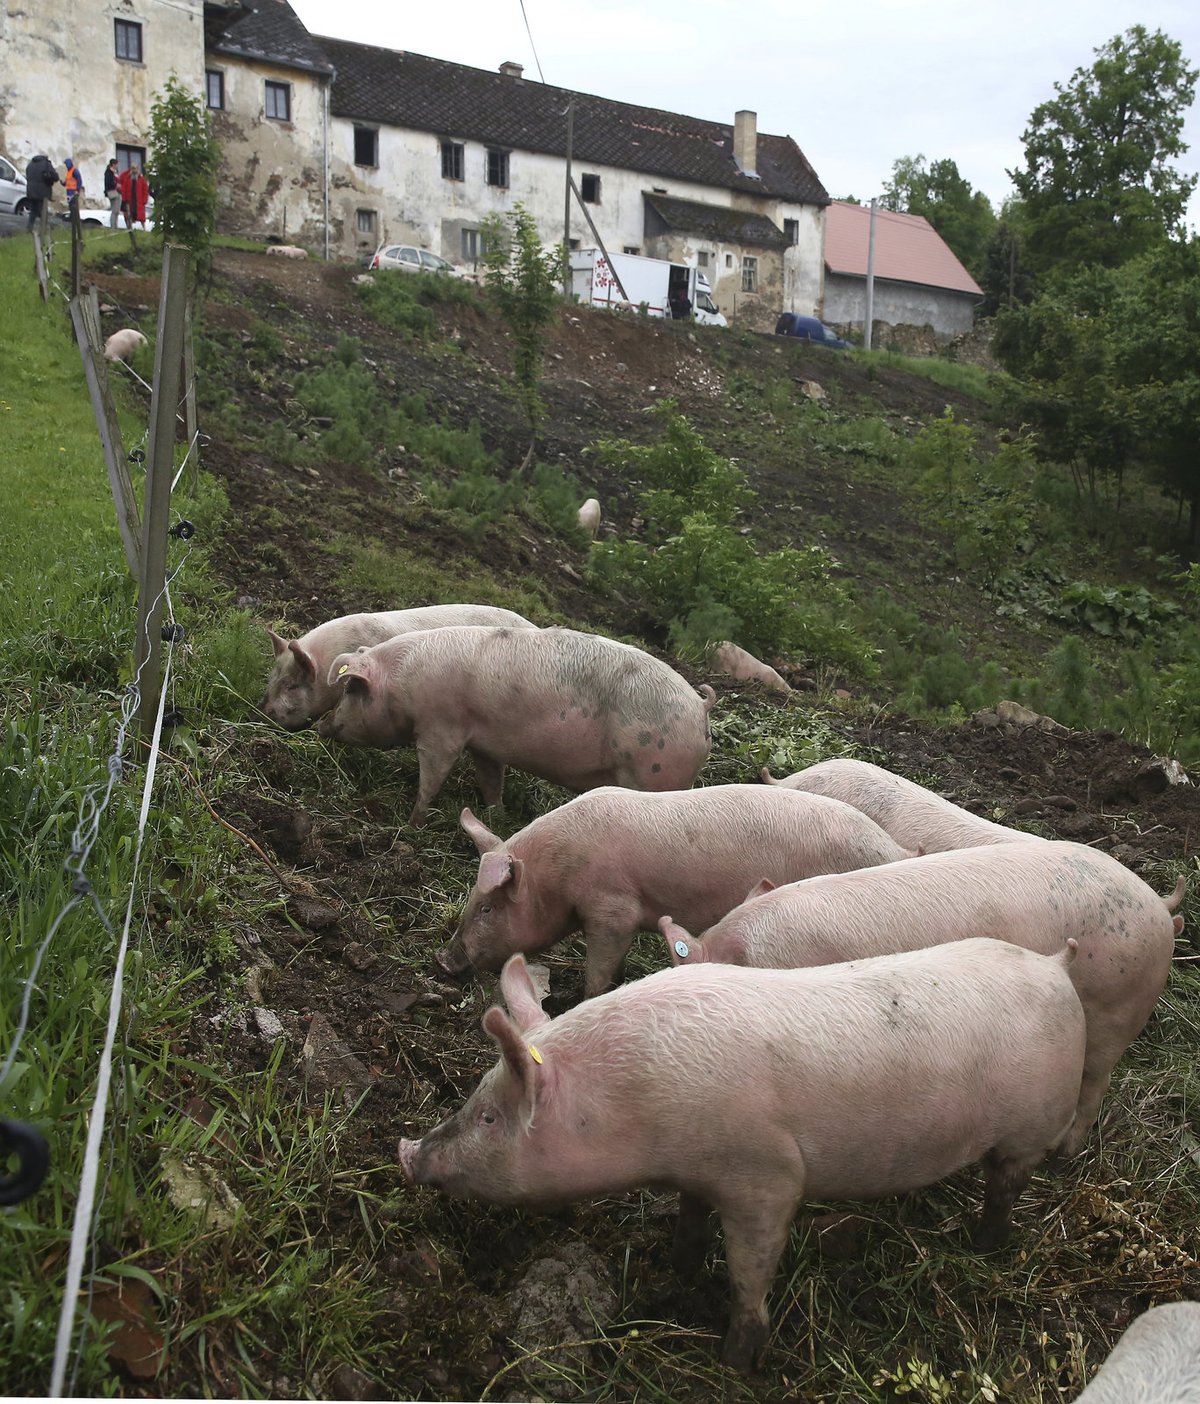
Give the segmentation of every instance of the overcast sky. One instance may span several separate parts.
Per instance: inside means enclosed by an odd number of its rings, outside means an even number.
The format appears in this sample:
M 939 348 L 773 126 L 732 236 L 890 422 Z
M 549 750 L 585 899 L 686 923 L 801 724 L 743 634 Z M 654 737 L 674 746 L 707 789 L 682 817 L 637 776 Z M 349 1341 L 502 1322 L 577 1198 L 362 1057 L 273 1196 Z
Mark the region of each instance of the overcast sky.
M 1096 48 L 1138 22 L 1179 41 L 1190 64 L 1200 67 L 1200 2 L 1191 0 L 890 0 L 602 0 L 524 0 L 491 0 L 398 4 L 392 0 L 290 0 L 310 32 L 416 52 L 493 71 L 507 59 L 523 64 L 527 78 L 566 88 L 730 124 L 741 107 L 757 111 L 759 131 L 793 136 L 833 197 L 879 195 L 897 157 L 953 158 L 964 177 L 997 205 L 1014 192 L 1005 172 L 1023 163 L 1022 134 L 1033 110 L 1080 66 L 1090 67 Z M 1184 132 L 1190 149 L 1179 165 L 1187 174 L 1200 170 L 1200 107 L 1192 105 Z M 1200 227 L 1200 197 L 1192 197 L 1190 223 Z

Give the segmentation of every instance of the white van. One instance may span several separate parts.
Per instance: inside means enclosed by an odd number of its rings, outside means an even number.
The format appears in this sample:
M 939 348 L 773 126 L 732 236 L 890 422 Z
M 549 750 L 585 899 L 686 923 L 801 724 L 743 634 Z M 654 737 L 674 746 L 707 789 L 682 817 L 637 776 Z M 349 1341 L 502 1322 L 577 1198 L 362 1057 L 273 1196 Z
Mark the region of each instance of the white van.
M 19 215 L 25 212 L 26 205 L 26 182 L 24 176 L 8 158 L 0 154 L 0 212 Z

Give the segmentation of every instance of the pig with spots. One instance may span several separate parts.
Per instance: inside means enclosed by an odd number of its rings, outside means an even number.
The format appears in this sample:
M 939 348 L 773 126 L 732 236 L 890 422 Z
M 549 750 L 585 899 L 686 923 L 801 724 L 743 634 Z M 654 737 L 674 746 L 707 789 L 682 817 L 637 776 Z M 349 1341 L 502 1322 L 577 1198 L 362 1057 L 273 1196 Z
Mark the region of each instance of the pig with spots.
M 595 789 L 540 817 L 505 842 L 464 809 L 460 821 L 481 855 L 478 875 L 455 939 L 437 957 L 444 970 L 457 974 L 468 966 L 497 971 L 514 952 L 538 952 L 581 928 L 587 940 L 585 995 L 596 996 L 620 978 L 628 949 L 638 929 L 652 929 L 662 911 L 687 912 L 700 928 L 717 920 L 742 900 L 750 884 L 765 875 L 778 882 L 896 861 L 909 855 L 870 819 L 836 800 L 757 785 L 736 784 L 652 794 L 614 788 Z
M 976 1161 L 983 1161 L 986 1193 L 975 1245 L 991 1249 L 1007 1240 L 1013 1203 L 1044 1155 L 1056 1146 L 1072 1120 L 1084 1054 L 1084 1017 L 1065 967 L 1069 953 L 1046 958 L 1005 943 L 978 939 L 918 951 L 807 970 L 758 970 L 708 964 L 660 971 L 546 1020 L 520 955 L 506 963 L 499 984 L 508 1010 L 490 1007 L 482 1021 L 501 1057 L 460 1111 L 420 1139 L 400 1141 L 399 1161 L 408 1182 L 505 1205 L 546 1207 L 648 1187 L 680 1191 L 675 1266 L 690 1276 L 703 1268 L 710 1210 L 716 1209 L 723 1225 L 732 1301 L 722 1359 L 743 1371 L 755 1363 L 769 1335 L 766 1296 L 798 1206 L 806 1199 L 871 1199 L 924 1187 Z
M 707 716 L 716 696 L 706 684 L 697 692 L 669 666 L 640 649 L 593 634 L 557 628 L 542 630 L 464 626 L 410 633 L 333 661 L 327 681 L 345 688 L 334 710 L 319 721 L 318 734 L 355 744 L 385 747 L 414 743 L 419 761 L 419 790 L 409 822 L 419 824 L 464 749 L 472 754 L 485 804 L 501 804 L 505 766 L 513 765 L 578 792 L 612 784 L 640 790 L 670 790 L 690 785 L 709 754 L 711 739 Z
M 1166 984 L 1182 917 L 1170 914 L 1183 896 L 1182 881 L 1167 900 L 1112 857 L 1074 842 L 1043 842 L 947 851 L 862 872 L 812 878 L 771 890 L 766 882 L 696 941 L 683 924 L 664 916 L 660 922 L 674 964 L 720 962 L 757 967 L 808 967 L 980 937 L 995 938 L 1045 955 L 1061 950 L 1068 937 L 1077 941 L 1080 954 L 1070 970 L 1087 1022 L 1087 1053 L 1072 1127 L 1060 1150 L 1070 1156 L 1083 1146 L 1119 1059 L 1142 1030 Z
M 876 765 L 852 758 L 836 758 L 819 763 L 782 780 L 774 780 L 766 768 L 761 773 L 765 783 L 836 798 L 865 812 L 901 844 L 928 853 L 975 846 L 1013 842 L 1042 843 L 1039 837 L 985 820 L 909 780 Z
M 453 626 L 480 625 L 533 629 L 534 625 L 512 610 L 482 605 L 458 603 L 383 612 L 350 614 L 321 624 L 298 639 L 289 641 L 268 628 L 274 652 L 274 662 L 260 707 L 272 719 L 289 731 L 301 730 L 336 705 L 342 691 L 342 684 L 328 682 L 329 668 L 337 655 L 374 645 L 403 633 Z

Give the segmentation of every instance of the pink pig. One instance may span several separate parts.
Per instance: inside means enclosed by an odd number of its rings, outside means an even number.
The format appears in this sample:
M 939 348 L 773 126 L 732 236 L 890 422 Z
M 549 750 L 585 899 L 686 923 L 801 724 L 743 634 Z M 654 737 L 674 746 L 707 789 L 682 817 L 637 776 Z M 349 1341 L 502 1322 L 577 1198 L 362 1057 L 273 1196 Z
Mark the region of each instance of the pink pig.
M 869 762 L 848 758 L 836 758 L 819 763 L 782 780 L 774 780 L 766 768 L 761 773 L 765 783 L 837 798 L 869 815 L 901 844 L 928 854 L 953 849 L 1010 842 L 1042 843 L 1037 836 L 990 822 L 944 799 L 924 787 Z
M 557 628 L 541 630 L 467 626 L 405 634 L 358 653 L 345 653 L 333 660 L 327 680 L 346 684 L 335 709 L 318 722 L 318 734 L 355 744 L 388 747 L 414 742 L 419 758 L 419 791 L 409 822 L 419 825 L 462 750 L 471 751 L 485 804 L 501 804 L 505 766 L 510 764 L 577 791 L 613 783 L 635 789 L 661 790 L 690 785 L 708 756 L 711 742 L 707 716 L 716 696 L 706 684 L 697 692 L 668 665 L 637 648 L 596 635 Z
M 619 978 L 630 943 L 639 929 L 651 929 L 662 911 L 688 912 L 699 927 L 712 923 L 737 904 L 755 879 L 765 875 L 778 882 L 894 861 L 909 855 L 865 815 L 835 800 L 757 785 L 734 784 L 653 794 L 615 788 L 596 789 L 540 817 L 504 842 L 464 809 L 460 821 L 481 854 L 479 873 L 454 941 L 437 956 L 444 969 L 455 974 L 470 965 L 496 971 L 512 953 L 541 951 L 581 927 L 587 938 L 585 995 L 599 994 Z
M 1129 1326 L 1101 1368 L 1077 1399 L 1075 1404 L 1200 1404 L 1200 1304 L 1191 1300 L 1160 1304 L 1143 1313 Z
M 1061 1150 L 1070 1156 L 1083 1146 L 1119 1058 L 1142 1030 L 1167 981 L 1181 917 L 1170 914 L 1183 896 L 1183 881 L 1165 901 L 1132 872 L 1107 855 L 1075 843 L 1046 841 L 938 853 L 872 870 L 810 879 L 774 889 L 766 882 L 697 941 L 668 916 L 659 921 L 674 964 L 712 961 L 759 967 L 813 966 L 980 937 L 999 939 L 1046 955 L 1060 950 L 1069 937 L 1077 940 L 1080 954 L 1070 973 L 1087 1019 L 1087 1052 L 1074 1122 Z
M 986 1188 L 975 1244 L 988 1249 L 1007 1240 L 1012 1205 L 1043 1156 L 1057 1144 L 1071 1123 L 1083 1060 L 1085 1020 L 1066 968 L 1070 952 L 1046 958 L 997 941 L 977 940 L 810 970 L 751 970 L 711 965 L 663 970 L 546 1020 L 520 955 L 506 963 L 499 983 L 509 1011 L 490 1007 L 482 1022 L 502 1056 L 461 1110 L 419 1140 L 401 1140 L 398 1155 L 407 1181 L 507 1205 L 549 1206 L 646 1187 L 672 1187 L 681 1193 L 674 1257 L 679 1270 L 694 1274 L 703 1264 L 710 1208 L 721 1215 L 733 1304 L 722 1359 L 740 1370 L 753 1365 L 770 1334 L 765 1299 L 797 1208 L 803 1199 L 867 1199 L 912 1191 L 982 1159 Z
M 450 626 L 483 625 L 531 629 L 536 627 L 517 613 L 501 608 L 471 604 L 449 604 L 338 617 L 315 628 L 297 640 L 289 641 L 268 628 L 276 657 L 260 707 L 268 716 L 289 731 L 301 730 L 337 704 L 342 692 L 341 685 L 326 681 L 332 660 L 340 654 L 376 644 L 404 633 Z

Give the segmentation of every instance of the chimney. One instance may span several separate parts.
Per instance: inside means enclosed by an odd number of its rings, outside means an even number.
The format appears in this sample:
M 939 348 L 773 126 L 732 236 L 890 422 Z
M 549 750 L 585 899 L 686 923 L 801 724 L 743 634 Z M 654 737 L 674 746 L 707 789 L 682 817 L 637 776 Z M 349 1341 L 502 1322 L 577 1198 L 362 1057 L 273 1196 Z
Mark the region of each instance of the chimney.
M 502 62 L 499 68 L 500 75 L 520 79 L 523 73 L 523 65 L 510 61 Z
M 733 148 L 734 160 L 740 171 L 748 176 L 757 176 L 757 146 L 756 111 L 742 110 L 735 113 Z

